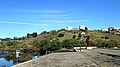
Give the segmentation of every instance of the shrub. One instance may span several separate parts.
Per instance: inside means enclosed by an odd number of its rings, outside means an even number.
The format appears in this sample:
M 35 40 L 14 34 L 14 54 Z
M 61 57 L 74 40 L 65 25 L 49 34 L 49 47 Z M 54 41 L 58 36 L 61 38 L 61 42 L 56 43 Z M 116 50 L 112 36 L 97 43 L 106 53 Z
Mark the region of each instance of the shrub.
M 73 39 L 77 38 L 76 37 L 76 35 L 73 35 Z
M 57 36 L 60 37 L 64 37 L 64 35 L 65 34 L 61 33 Z
M 37 33 L 35 32 L 31 35 L 33 35 L 33 37 L 37 37 Z
M 109 39 L 109 37 L 107 36 L 105 36 L 105 39 Z
M 36 47 L 40 49 L 53 51 L 54 50 L 60 49 L 61 45 L 60 47 L 60 42 L 56 40 L 54 41 L 48 40 L 50 39 L 46 39 L 44 40 L 38 41 L 34 41 L 34 44 L 36 44 Z
M 80 37 L 78 38 L 82 37 L 81 33 L 79 33 L 78 37 Z

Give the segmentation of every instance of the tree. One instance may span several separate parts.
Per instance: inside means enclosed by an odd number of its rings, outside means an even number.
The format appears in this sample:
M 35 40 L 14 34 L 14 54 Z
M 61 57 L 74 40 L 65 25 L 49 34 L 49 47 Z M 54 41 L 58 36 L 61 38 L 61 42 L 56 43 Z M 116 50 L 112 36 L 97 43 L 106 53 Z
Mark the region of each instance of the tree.
M 76 35 L 73 35 L 73 39 L 77 38 L 76 37 Z
M 27 37 L 22 36 L 24 37 L 19 38 L 22 40 L 23 40 Z
M 57 50 L 61 48 L 61 43 L 59 41 L 55 40 L 56 41 L 53 41 L 47 44 L 47 50 L 54 51 L 52 50 Z M 49 47 L 48 48 L 48 46 L 49 46 Z
M 106 47 L 110 48 L 113 47 L 117 47 L 118 43 L 118 42 L 114 40 L 110 40 L 109 42 L 108 40 L 108 46 Z
M 62 47 L 65 48 L 71 49 L 71 48 L 80 46 L 79 41 L 75 39 L 67 39 L 62 42 Z
M 42 32 L 40 33 L 42 34 L 46 34 L 48 32 L 44 31 Z
M 62 42 L 62 47 L 65 48 L 73 48 L 73 46 L 70 39 L 67 39 Z
M 85 41 L 84 40 L 80 40 L 80 46 L 85 47 L 87 46 Z
M 86 26 L 85 28 L 86 32 L 88 29 Z
M 97 42 L 95 40 L 91 40 L 91 42 L 90 40 L 91 46 L 97 46 Z
M 60 37 L 64 37 L 64 35 L 65 34 L 61 33 L 57 36 Z
M 34 37 L 37 37 L 37 32 L 35 32 L 31 35 Z
M 38 40 L 34 40 L 33 44 L 38 48 L 40 49 L 52 51 L 55 50 L 60 49 L 61 45 L 60 47 L 60 42 L 56 40 L 52 41 L 48 39 L 45 39 L 40 41 Z
M 27 37 L 29 38 L 32 37 L 32 34 L 27 33 Z
M 12 39 L 16 40 L 19 38 L 15 37 Z
M 73 39 L 71 39 L 71 44 L 72 42 L 73 47 L 79 47 L 80 45 L 80 44 L 79 40 Z
M 82 36 L 80 32 L 78 36 L 80 38 Z

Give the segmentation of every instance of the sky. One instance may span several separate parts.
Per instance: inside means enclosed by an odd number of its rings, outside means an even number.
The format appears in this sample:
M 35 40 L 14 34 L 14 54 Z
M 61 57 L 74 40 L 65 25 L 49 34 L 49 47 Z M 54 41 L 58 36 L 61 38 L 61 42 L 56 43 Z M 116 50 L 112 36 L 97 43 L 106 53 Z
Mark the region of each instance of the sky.
M 120 4 L 120 0 L 0 0 L 0 38 L 6 38 L 19 37 L 26 36 L 27 33 L 30 33 L 37 32 L 38 34 L 44 31 L 58 30 L 64 28 L 68 26 L 71 26 L 75 28 L 79 28 L 79 25 L 84 25 L 89 28 L 88 29 L 92 30 L 97 29 L 107 28 L 112 26 L 113 27 L 120 28 Z

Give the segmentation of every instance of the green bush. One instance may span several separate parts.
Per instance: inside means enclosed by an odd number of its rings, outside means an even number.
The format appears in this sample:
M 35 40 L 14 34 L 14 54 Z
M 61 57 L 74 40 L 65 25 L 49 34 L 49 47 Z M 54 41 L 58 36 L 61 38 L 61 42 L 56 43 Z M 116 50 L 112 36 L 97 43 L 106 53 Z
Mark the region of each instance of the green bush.
M 60 37 L 64 37 L 64 35 L 65 34 L 61 33 L 57 36 Z
M 50 50 L 51 51 L 55 50 L 60 49 L 61 45 L 60 47 L 60 42 L 58 41 L 54 41 L 47 39 L 43 40 L 40 40 L 42 41 L 36 40 L 33 42 L 36 47 L 37 48 L 45 50 Z
M 81 46 L 80 42 L 78 40 L 74 39 L 67 39 L 62 42 L 62 47 L 65 48 L 72 49 L 70 48 Z
M 73 39 L 77 38 L 76 37 L 76 35 L 73 35 Z

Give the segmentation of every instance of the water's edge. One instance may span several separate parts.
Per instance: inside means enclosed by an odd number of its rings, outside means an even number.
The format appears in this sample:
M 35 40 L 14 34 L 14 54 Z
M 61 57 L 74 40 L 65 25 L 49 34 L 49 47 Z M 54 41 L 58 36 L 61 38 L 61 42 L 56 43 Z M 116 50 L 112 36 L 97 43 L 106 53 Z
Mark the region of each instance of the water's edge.
M 21 63 L 11 66 L 12 67 L 20 67 L 20 66 L 33 61 L 40 59 L 39 58 L 42 58 L 48 55 L 44 55 L 42 56 L 41 56 L 38 58 L 29 60 L 25 62 Z

